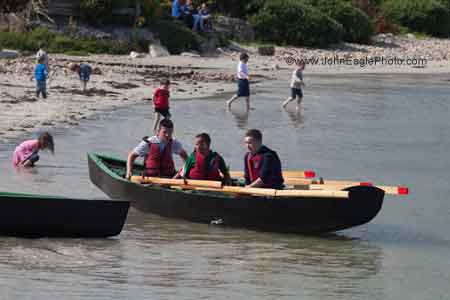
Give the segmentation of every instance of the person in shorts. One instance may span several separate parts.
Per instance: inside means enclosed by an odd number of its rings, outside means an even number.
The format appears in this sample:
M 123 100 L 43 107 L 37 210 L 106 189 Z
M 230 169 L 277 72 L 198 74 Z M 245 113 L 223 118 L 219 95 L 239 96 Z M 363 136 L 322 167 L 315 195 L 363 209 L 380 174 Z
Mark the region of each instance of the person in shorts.
M 237 93 L 233 97 L 227 101 L 227 106 L 229 110 L 233 102 L 240 97 L 244 97 L 246 101 L 247 112 L 250 108 L 250 96 L 249 77 L 249 73 L 247 64 L 249 59 L 248 53 L 241 53 L 240 57 L 240 61 L 237 67 L 238 89 Z
M 70 63 L 68 67 L 71 71 L 76 72 L 77 72 L 78 75 L 80 80 L 83 93 L 85 93 L 87 89 L 87 83 L 90 79 L 90 75 L 91 75 L 93 70 L 91 66 L 87 64 L 83 63 L 82 64 Z
M 170 119 L 171 115 L 169 109 L 170 87 L 170 82 L 167 78 L 160 81 L 160 87 L 156 88 L 153 94 L 153 100 L 154 114 L 155 112 L 154 119 L 153 129 L 155 133 L 161 117 L 161 116 L 165 119 Z
M 297 104 L 296 109 L 298 110 L 303 98 L 303 94 L 302 87 L 304 86 L 303 77 L 303 72 L 305 68 L 305 62 L 300 60 L 296 63 L 296 67 L 293 72 L 292 75 L 290 86 L 291 90 L 291 96 L 282 103 L 282 107 L 285 108 L 292 101 L 296 99 L 297 99 Z

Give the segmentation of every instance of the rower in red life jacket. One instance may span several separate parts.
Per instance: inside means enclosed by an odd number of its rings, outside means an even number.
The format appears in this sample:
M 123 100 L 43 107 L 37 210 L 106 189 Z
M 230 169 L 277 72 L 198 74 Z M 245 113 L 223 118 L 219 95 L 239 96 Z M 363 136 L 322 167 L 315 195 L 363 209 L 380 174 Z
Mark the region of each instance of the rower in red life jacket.
M 276 152 L 270 149 L 262 144 L 262 133 L 256 129 L 251 129 L 246 132 L 245 138 L 245 142 L 248 151 L 245 156 L 245 177 L 246 187 L 252 187 L 269 188 L 282 189 L 284 186 L 284 181 L 282 174 L 281 162 Z
M 126 177 L 127 179 L 131 178 L 134 161 L 139 157 L 143 157 L 145 162 L 145 170 L 144 175 L 154 177 L 163 177 L 170 178 L 175 175 L 175 168 L 173 158 L 173 154 L 178 154 L 185 163 L 187 158 L 187 154 L 178 140 L 172 138 L 173 130 L 174 127 L 172 121 L 168 119 L 163 119 L 159 124 L 157 135 L 150 137 L 151 138 L 145 137 L 141 143 L 133 150 L 129 153 L 127 161 L 127 170 Z
M 195 149 L 188 158 L 184 167 L 182 170 L 182 177 L 199 180 L 205 180 L 222 181 L 227 185 L 231 183 L 231 180 L 228 169 L 223 158 L 218 153 L 214 152 L 210 149 L 211 139 L 207 133 L 201 133 L 196 136 Z

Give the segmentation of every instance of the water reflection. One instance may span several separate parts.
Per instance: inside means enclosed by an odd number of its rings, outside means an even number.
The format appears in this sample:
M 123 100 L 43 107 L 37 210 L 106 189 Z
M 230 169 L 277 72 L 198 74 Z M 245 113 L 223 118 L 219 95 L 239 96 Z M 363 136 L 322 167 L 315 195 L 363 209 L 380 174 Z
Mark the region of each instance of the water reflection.
M 237 127 L 244 130 L 249 128 L 248 127 L 249 111 L 247 110 L 242 110 L 230 109 L 228 110 L 231 114 L 232 115 Z
M 363 240 L 336 235 L 329 235 L 325 237 L 314 237 L 256 232 L 250 230 L 195 224 L 179 220 L 173 220 L 133 211 L 128 220 L 127 230 L 131 233 L 127 237 L 137 239 L 133 243 L 147 245 L 147 252 L 152 254 L 146 257 L 147 265 L 165 266 L 159 269 L 149 267 L 141 270 L 146 285 L 190 288 L 215 289 L 232 286 L 238 282 L 244 293 L 256 296 L 279 295 L 285 296 L 288 290 L 297 295 L 304 293 L 319 296 L 331 296 L 343 299 L 352 299 L 356 295 L 367 295 L 367 291 L 361 288 L 362 283 L 378 273 L 381 269 L 383 257 L 382 249 Z M 229 291 L 223 290 L 223 296 L 229 295 Z M 302 292 L 298 291 L 298 286 L 302 286 Z
M 290 109 L 288 108 L 284 109 L 288 116 L 291 124 L 294 128 L 300 128 L 304 123 L 304 119 L 302 109 L 303 109 L 301 105 L 297 108 L 299 109 Z

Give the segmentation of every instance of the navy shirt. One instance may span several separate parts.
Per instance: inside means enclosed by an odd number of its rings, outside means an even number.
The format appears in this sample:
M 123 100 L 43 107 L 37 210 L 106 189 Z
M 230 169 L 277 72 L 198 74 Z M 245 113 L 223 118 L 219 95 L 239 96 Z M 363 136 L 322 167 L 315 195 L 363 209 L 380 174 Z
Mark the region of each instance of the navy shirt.
M 260 172 L 259 176 L 265 184 L 269 182 L 273 178 L 272 188 L 280 189 L 284 187 L 284 180 L 281 174 L 282 174 L 281 162 L 276 152 L 263 145 L 261 146 L 256 155 L 261 154 L 262 156 L 262 160 Z M 246 153 L 244 165 L 245 165 L 245 181 L 247 185 L 252 183 L 250 180 L 250 175 L 247 162 L 247 158 L 250 153 Z

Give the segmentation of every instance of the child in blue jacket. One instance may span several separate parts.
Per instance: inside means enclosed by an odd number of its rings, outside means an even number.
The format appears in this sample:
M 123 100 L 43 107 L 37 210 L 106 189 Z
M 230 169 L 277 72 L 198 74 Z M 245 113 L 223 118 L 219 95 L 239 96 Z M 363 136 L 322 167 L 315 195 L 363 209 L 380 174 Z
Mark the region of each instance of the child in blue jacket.
M 35 79 L 37 84 L 36 87 L 36 95 L 39 99 L 39 95 L 42 94 L 43 99 L 47 98 L 46 82 L 48 78 L 48 70 L 46 65 L 45 64 L 44 57 L 41 57 L 38 59 L 38 63 L 35 68 Z

